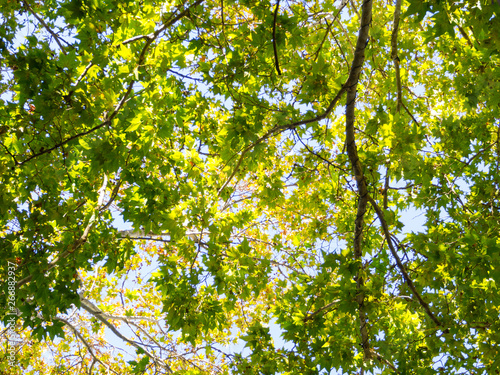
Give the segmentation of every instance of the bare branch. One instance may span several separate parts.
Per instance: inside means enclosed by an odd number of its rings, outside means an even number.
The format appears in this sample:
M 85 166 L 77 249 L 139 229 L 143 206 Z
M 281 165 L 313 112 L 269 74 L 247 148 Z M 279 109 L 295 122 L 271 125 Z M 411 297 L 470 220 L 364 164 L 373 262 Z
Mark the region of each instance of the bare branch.
M 222 191 L 226 188 L 232 179 L 236 174 L 243 160 L 247 153 L 260 144 L 266 140 L 287 130 L 292 130 L 298 127 L 303 125 L 320 121 L 327 118 L 343 95 L 347 88 L 345 83 L 339 90 L 336 95 L 330 103 L 327 109 L 321 114 L 309 119 L 302 120 L 289 124 L 278 126 L 271 129 L 257 140 L 253 143 L 247 146 L 243 149 L 237 162 L 231 174 L 224 183 L 219 190 L 218 193 L 220 195 Z
M 415 123 L 418 126 L 420 126 L 419 122 L 416 119 L 413 115 L 409 110 L 406 105 L 402 102 L 401 103 L 401 104 L 405 110 Z
M 101 212 L 105 211 L 112 203 L 116 197 L 119 191 L 121 184 L 122 180 L 120 178 L 116 184 L 110 196 L 110 198 L 106 204 L 102 206 L 101 205 L 100 212 Z
M 8 146 L 6 146 L 2 143 L 4 142 L 0 143 L 13 160 L 15 164 L 16 165 L 20 164 L 19 163 L 16 158 L 15 155 L 12 154 L 7 147 Z
M 107 319 L 113 320 L 117 320 L 132 324 L 134 320 L 139 321 L 147 321 L 158 324 L 162 321 L 160 320 L 148 317 L 140 316 L 119 316 L 108 314 L 103 313 L 102 317 L 103 316 Z
M 395 374 L 399 374 L 399 372 L 394 364 L 389 361 L 377 352 L 376 351 L 372 349 L 371 351 L 378 360 L 386 364 Z
M 76 87 L 83 79 L 88 72 L 90 68 L 94 65 L 91 61 L 85 68 L 84 70 L 78 78 L 76 82 L 73 87 Z
M 349 0 L 350 3 L 353 9 L 357 15 L 359 19 L 361 17 L 357 8 L 353 1 L 354 0 Z M 344 5 L 347 4 L 347 1 L 344 1 Z
M 70 137 L 50 148 L 44 150 L 32 155 L 23 161 L 17 163 L 17 166 L 21 166 L 27 163 L 33 159 L 42 155 L 50 153 L 55 150 L 67 144 L 68 143 L 85 135 L 92 133 L 110 123 L 108 120 L 106 120 L 98 125 L 86 131 L 77 134 Z
M 123 45 L 124 45 L 135 42 L 136 41 L 144 39 L 150 39 L 154 38 L 154 33 L 151 33 L 147 35 L 140 35 L 132 37 L 120 43 Z
M 160 29 L 155 32 L 155 38 L 159 35 L 169 27 L 171 26 L 189 13 L 191 9 L 203 3 L 204 0 L 196 0 L 195 2 L 181 12 L 176 15 L 175 13 L 172 13 L 169 18 L 165 21 L 163 26 Z
M 333 167 L 337 169 L 345 172 L 345 170 L 343 168 L 327 159 L 322 156 L 314 151 L 310 149 L 308 145 L 304 143 L 298 133 L 294 130 L 297 137 L 302 144 L 310 154 L 314 155 L 323 161 L 328 165 Z

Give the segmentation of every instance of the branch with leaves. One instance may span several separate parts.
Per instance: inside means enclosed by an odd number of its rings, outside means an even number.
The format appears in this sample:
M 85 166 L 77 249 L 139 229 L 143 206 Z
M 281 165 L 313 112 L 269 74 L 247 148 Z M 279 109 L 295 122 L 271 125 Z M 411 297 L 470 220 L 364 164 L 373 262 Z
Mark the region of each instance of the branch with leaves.
M 364 289 L 364 274 L 362 261 L 363 253 L 362 244 L 363 240 L 364 220 L 367 208 L 368 196 L 368 192 L 367 183 L 359 157 L 356 144 L 355 133 L 355 107 L 358 81 L 361 73 L 365 57 L 365 51 L 369 38 L 369 29 L 372 18 L 372 1 L 368 0 L 363 3 L 360 21 L 360 27 L 354 56 L 349 77 L 345 85 L 347 87 L 346 104 L 346 112 L 345 143 L 348 156 L 352 167 L 358 190 L 358 200 L 356 217 L 354 225 L 353 254 L 358 263 L 359 270 L 356 276 L 357 293 L 356 297 L 358 305 L 361 337 L 361 345 L 364 351 L 365 362 L 371 359 L 371 354 L 367 324 L 368 320 L 366 311 Z
M 393 22 L 393 28 L 391 36 L 391 56 L 395 69 L 396 80 L 397 88 L 397 99 L 396 112 L 400 112 L 400 107 L 402 103 L 402 89 L 400 71 L 400 60 L 398 56 L 397 47 L 397 42 L 399 27 L 401 8 L 401 0 L 396 0 Z

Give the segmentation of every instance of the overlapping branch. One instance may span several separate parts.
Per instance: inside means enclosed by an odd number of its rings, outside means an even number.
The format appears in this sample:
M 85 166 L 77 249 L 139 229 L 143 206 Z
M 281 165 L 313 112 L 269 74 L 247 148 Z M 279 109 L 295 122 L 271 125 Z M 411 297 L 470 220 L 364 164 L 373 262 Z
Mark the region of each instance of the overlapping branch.
M 303 125 L 318 122 L 328 117 L 336 106 L 350 85 L 352 85 L 352 76 L 357 74 L 359 78 L 360 66 L 358 66 L 359 60 L 355 57 L 359 54 L 358 47 L 356 47 L 355 56 L 350 72 L 348 80 L 344 83 L 323 113 L 317 115 L 311 118 L 302 120 L 287 124 L 275 126 L 251 144 L 243 148 L 232 172 L 219 189 L 218 194 L 220 195 L 223 190 L 228 186 L 238 171 L 247 153 L 263 142 L 272 137 L 278 135 L 287 130 L 293 130 Z M 362 43 L 363 61 L 364 59 L 364 49 L 368 41 L 368 30 L 366 27 L 366 38 Z M 358 42 L 360 40 L 358 35 Z
M 325 313 L 329 311 L 340 302 L 342 301 L 340 300 L 335 300 L 304 317 L 303 321 L 305 322 L 312 319 L 319 314 L 325 312 Z

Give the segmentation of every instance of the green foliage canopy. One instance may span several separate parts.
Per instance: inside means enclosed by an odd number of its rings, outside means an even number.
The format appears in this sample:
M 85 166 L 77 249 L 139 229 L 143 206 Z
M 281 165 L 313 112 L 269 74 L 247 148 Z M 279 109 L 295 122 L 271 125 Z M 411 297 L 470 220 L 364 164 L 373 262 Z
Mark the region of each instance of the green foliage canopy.
M 9 310 L 9 283 L 4 283 L 0 299 L 5 324 L 13 311 L 31 338 L 17 353 L 17 371 L 7 365 L 7 354 L 1 354 L 0 369 L 27 373 L 62 373 L 77 364 L 83 373 L 173 373 L 310 374 L 360 371 L 409 374 L 474 372 L 492 374 L 500 367 L 500 238 L 500 5 L 489 0 L 306 1 L 202 0 L 179 2 L 95 0 L 42 1 L 2 1 L 0 36 L 1 69 L 0 132 L 0 200 L 2 279 L 8 280 L 10 265 L 15 264 L 15 310 Z M 105 327 L 137 351 L 133 360 L 111 355 L 104 350 Z M 139 290 L 118 282 L 146 265 L 155 268 L 152 278 L 134 280 Z M 407 209 L 422 213 L 425 223 L 412 231 Z M 39 354 L 52 341 L 55 362 L 46 367 Z M 120 322 L 136 329 L 137 340 L 128 339 L 118 331 Z M 238 355 L 225 350 L 241 339 L 247 348 Z M 74 361 L 64 354 L 82 347 Z M 128 222 L 133 229 L 125 231 L 118 221 Z M 276 331 L 284 342 L 277 346 Z

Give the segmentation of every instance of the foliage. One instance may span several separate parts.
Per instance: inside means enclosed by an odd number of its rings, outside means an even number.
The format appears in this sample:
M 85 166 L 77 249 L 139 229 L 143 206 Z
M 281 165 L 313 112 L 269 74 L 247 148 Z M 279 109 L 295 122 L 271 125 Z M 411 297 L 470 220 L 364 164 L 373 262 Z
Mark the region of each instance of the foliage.
M 4 327 L 14 312 L 23 342 L 16 346 L 15 367 L 9 366 L 7 331 L 3 331 L 0 371 L 11 374 L 111 373 L 250 374 L 398 373 L 403 374 L 452 373 L 495 374 L 500 366 L 500 239 L 500 5 L 491 0 L 319 1 L 192 0 L 184 2 L 84 0 L 11 1 L 2 1 L 0 36 L 1 69 L 0 132 L 0 200 L 2 280 L 16 280 L 14 309 L 6 281 L 0 295 Z

